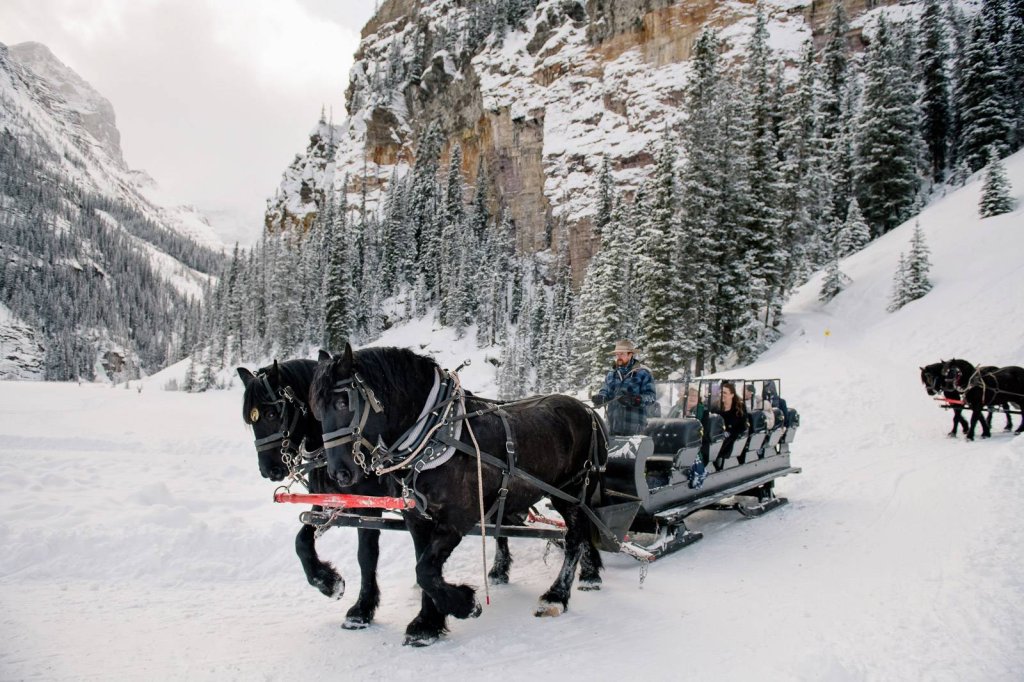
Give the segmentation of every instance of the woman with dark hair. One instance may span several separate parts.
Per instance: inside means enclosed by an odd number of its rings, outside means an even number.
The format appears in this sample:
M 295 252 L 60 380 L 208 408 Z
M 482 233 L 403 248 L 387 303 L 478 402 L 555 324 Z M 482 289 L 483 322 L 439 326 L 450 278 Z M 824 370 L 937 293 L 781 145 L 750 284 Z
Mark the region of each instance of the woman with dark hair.
M 747 434 L 748 428 L 747 415 L 743 405 L 743 401 L 737 398 L 735 384 L 726 380 L 721 387 L 721 406 L 717 411 L 723 419 L 726 436 L 721 449 L 714 463 L 716 470 L 720 471 L 724 469 L 726 460 L 730 457 L 735 443 L 738 438 Z

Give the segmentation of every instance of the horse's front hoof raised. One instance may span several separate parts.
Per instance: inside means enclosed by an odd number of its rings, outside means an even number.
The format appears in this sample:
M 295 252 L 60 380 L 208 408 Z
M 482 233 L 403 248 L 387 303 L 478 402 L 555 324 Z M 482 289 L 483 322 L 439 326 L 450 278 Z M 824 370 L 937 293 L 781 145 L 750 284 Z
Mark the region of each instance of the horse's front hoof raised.
M 602 583 L 601 579 L 595 580 L 588 580 L 580 579 L 578 583 L 578 589 L 582 591 L 597 591 L 601 589 Z
M 556 602 L 548 602 L 541 599 L 534 613 L 535 617 L 556 617 L 562 615 L 565 611 L 565 607 L 562 603 Z
M 309 582 L 314 586 L 318 588 L 321 593 L 330 598 L 335 599 L 341 599 L 345 592 L 346 585 L 344 580 L 333 567 L 327 565 L 324 569 L 318 570 L 316 575 Z

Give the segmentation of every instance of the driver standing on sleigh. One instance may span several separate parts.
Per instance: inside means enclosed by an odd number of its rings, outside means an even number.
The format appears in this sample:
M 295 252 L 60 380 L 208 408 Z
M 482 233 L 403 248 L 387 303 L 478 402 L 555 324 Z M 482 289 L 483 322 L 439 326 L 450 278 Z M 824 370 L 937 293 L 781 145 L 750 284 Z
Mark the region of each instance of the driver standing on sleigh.
M 606 404 L 609 430 L 612 435 L 634 435 L 643 433 L 647 420 L 647 407 L 657 401 L 652 374 L 636 357 L 637 348 L 629 339 L 622 339 L 617 342 L 613 352 L 614 358 L 614 367 L 606 376 L 603 387 L 591 397 L 595 407 Z

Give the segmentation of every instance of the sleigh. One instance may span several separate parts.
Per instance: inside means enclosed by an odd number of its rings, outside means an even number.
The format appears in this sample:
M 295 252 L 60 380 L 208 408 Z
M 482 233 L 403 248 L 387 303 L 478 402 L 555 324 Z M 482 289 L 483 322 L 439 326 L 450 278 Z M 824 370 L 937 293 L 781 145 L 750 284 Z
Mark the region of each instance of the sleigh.
M 726 437 L 722 417 L 709 409 L 700 416 L 651 417 L 643 435 L 609 438 L 607 462 L 600 486 L 590 504 L 602 527 L 598 545 L 605 551 L 624 553 L 647 562 L 699 541 L 704 535 L 687 527 L 687 518 L 698 511 L 736 512 L 747 518 L 755 518 L 788 503 L 786 498 L 774 495 L 774 480 L 802 470 L 791 465 L 791 448 L 801 423 L 797 410 L 757 404 L 750 400 L 746 433 L 738 435 L 729 457 L 719 460 Z M 302 512 L 299 520 L 322 531 L 332 527 L 351 527 L 384 530 L 406 530 L 404 521 L 397 512 L 415 507 L 415 499 L 345 495 L 306 495 L 277 492 L 274 501 L 316 505 L 324 508 Z M 469 534 L 485 534 L 490 537 L 527 537 L 559 541 L 566 531 L 559 518 L 535 509 L 524 519 L 507 519 L 499 526 L 493 523 L 478 524 Z M 719 399 L 720 380 L 706 380 L 691 382 L 660 382 L 657 386 L 659 401 L 655 412 L 669 413 L 678 396 L 695 386 L 703 403 L 712 408 Z M 749 381 L 763 391 L 763 386 L 779 386 L 778 379 Z M 703 464 L 707 475 L 697 484 L 694 469 Z M 381 509 L 380 516 L 360 514 L 359 509 Z M 717 459 L 723 463 L 721 469 L 712 465 Z

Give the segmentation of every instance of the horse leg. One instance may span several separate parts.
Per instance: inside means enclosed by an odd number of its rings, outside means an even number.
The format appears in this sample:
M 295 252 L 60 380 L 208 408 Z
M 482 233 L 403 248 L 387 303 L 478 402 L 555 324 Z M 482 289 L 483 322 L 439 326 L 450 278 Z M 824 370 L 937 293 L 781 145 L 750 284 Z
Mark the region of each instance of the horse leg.
M 542 595 L 533 615 L 540 617 L 561 615 L 566 610 L 577 566 L 580 560 L 590 528 L 579 507 L 553 497 L 552 504 L 566 522 L 565 548 L 563 558 L 563 564 L 551 587 Z
M 500 537 L 496 539 L 496 552 L 493 564 L 488 574 L 488 579 L 491 585 L 500 585 L 509 583 L 509 573 L 512 560 L 508 544 L 508 539 L 505 537 Z
M 956 437 L 958 425 L 962 427 L 962 431 L 966 434 L 968 430 L 968 422 L 962 415 L 963 409 L 960 407 L 953 407 L 953 427 L 951 431 L 948 435 L 950 437 Z
M 450 585 L 443 580 L 442 571 L 445 562 L 463 537 L 455 527 L 441 525 L 410 514 L 406 519 L 407 526 L 413 535 L 417 556 L 416 572 L 418 584 L 423 591 L 420 613 L 407 626 L 405 644 L 415 646 L 427 646 L 434 643 L 445 630 L 445 617 L 450 614 L 458 618 L 478 617 L 482 610 L 475 598 L 475 590 L 467 585 Z
M 593 541 L 585 541 L 582 554 L 580 560 L 580 571 L 578 589 L 582 591 L 593 591 L 600 590 L 602 583 L 600 572 L 603 567 L 603 563 L 599 550 Z
M 296 552 L 303 567 L 307 580 L 312 586 L 316 587 L 326 596 L 339 599 L 343 596 L 345 589 L 345 581 L 331 564 L 320 560 L 315 550 L 315 529 L 311 526 L 303 524 L 295 539 Z
M 361 575 L 361 585 L 359 595 L 355 603 L 348 611 L 342 627 L 350 630 L 367 628 L 372 621 L 375 611 L 379 603 L 380 593 L 377 581 L 377 569 L 379 554 L 379 541 L 380 531 L 373 529 L 358 529 L 358 559 Z M 379 512 L 369 515 L 380 516 Z
M 1013 428 L 1009 404 L 1004 404 L 1003 409 L 1006 419 L 1006 424 L 1003 431 L 1009 432 L 1013 430 Z

